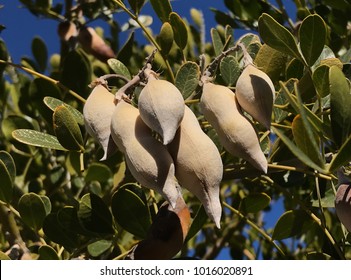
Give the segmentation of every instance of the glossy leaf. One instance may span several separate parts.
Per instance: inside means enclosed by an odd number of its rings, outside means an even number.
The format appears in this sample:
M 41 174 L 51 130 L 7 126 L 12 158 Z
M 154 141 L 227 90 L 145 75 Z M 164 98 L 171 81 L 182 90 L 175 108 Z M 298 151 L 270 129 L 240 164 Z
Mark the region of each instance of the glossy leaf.
M 60 150 L 67 151 L 67 149 L 62 146 L 59 142 L 56 137 L 45 133 L 33 130 L 27 129 L 18 129 L 14 131 L 13 131 L 12 135 L 14 139 L 25 144 L 45 148 Z
M 47 245 L 43 245 L 39 247 L 38 253 L 39 255 L 38 260 L 60 260 L 60 259 L 57 253 L 51 246 Z
M 119 51 L 117 57 L 118 60 L 127 65 L 133 53 L 132 51 L 134 43 L 135 34 L 133 31 L 129 36 L 124 44 Z
M 319 97 L 324 97 L 328 95 L 330 93 L 329 84 L 329 67 L 325 65 L 322 65 L 315 69 L 315 70 L 312 77 L 317 93 L 321 96 Z
M 55 108 L 53 115 L 53 124 L 55 133 L 58 140 L 62 146 L 69 150 L 83 151 L 84 147 L 83 138 L 78 124 L 73 116 L 65 105 L 61 105 Z
M 351 161 L 351 134 L 349 137 L 342 145 L 335 156 L 333 158 L 329 166 L 329 171 L 332 172 L 336 171 L 339 167 L 346 165 Z
M 188 33 L 186 25 L 182 18 L 176 13 L 172 12 L 169 17 L 169 21 L 172 27 L 174 36 L 174 40 L 180 49 L 184 50 L 187 44 L 188 38 Z
M 287 80 L 292 79 L 301 79 L 304 73 L 304 64 L 299 60 L 295 58 L 288 63 L 286 70 L 286 78 Z
M 279 51 L 292 56 L 299 59 L 302 59 L 300 54 L 295 40 L 293 36 L 290 31 L 280 24 L 271 16 L 265 13 L 264 13 L 259 17 L 258 24 L 259 34 L 264 42 L 271 47 Z
M 22 219 L 27 225 L 35 230 L 39 230 L 42 226 L 45 218 L 47 214 L 46 211 L 44 203 L 39 195 L 38 195 L 34 193 L 27 193 L 23 195 L 22 196 L 18 203 L 18 209 Z
M 13 188 L 13 182 L 11 178 L 11 175 L 5 163 L 1 160 L 0 161 L 0 176 L 1 180 L 0 189 L 0 200 L 4 202 L 8 203 L 12 200 Z
M 107 165 L 100 163 L 91 163 L 85 173 L 85 181 L 88 182 L 94 181 L 105 182 L 111 178 L 112 178 L 112 174 L 111 171 Z
M 185 62 L 179 69 L 176 75 L 175 84 L 182 94 L 184 99 L 188 98 L 195 90 L 197 88 L 199 79 L 200 71 L 199 67 L 196 63 L 192 62 Z
M 12 182 L 15 182 L 16 174 L 16 166 L 13 158 L 8 152 L 4 151 L 0 151 L 0 162 L 1 160 L 4 164 Z M 2 178 L 1 175 L 0 178 Z
M 309 216 L 302 210 L 289 210 L 282 215 L 277 222 L 274 228 L 273 234 L 272 235 L 272 239 L 276 240 L 280 240 L 295 236 L 297 236 L 303 233 L 309 223 L 311 223 Z
M 227 86 L 230 86 L 235 85 L 239 77 L 241 72 L 240 67 L 238 62 L 235 58 L 234 56 L 228 56 L 224 58 L 223 58 L 220 63 L 220 67 L 219 67 L 221 75 Z
M 161 27 L 160 33 L 158 37 L 157 38 L 160 45 L 162 54 L 167 55 L 170 51 L 172 47 L 174 40 L 174 35 L 172 27 L 169 22 L 165 22 Z
M 169 16 L 172 11 L 172 8 L 169 0 L 150 0 L 151 4 L 159 19 L 163 22 L 165 22 L 169 20 Z
M 263 193 L 252 193 L 243 198 L 240 203 L 240 207 L 239 208 L 241 212 L 246 213 L 257 213 L 262 210 L 266 208 L 270 203 L 271 199 L 267 194 Z
M 302 53 L 308 65 L 311 66 L 314 64 L 319 57 L 324 47 L 326 41 L 326 37 L 327 33 L 326 26 L 321 16 L 317 14 L 312 14 L 314 15 L 310 15 L 303 20 L 299 29 L 299 33 L 300 47 Z
M 81 201 L 80 201 L 78 213 L 78 217 L 85 229 L 98 234 L 105 235 L 111 234 L 114 232 L 112 226 L 112 216 L 107 206 L 102 199 L 98 196 L 92 193 L 88 193 L 82 197 Z
M 148 231 L 151 225 L 151 219 L 150 214 L 146 200 L 145 196 L 140 188 L 132 184 L 128 184 L 123 186 L 116 191 L 113 196 L 111 204 L 112 210 L 113 215 L 116 221 L 122 228 L 138 237 L 138 238 L 145 239 Z
M 38 65 L 40 70 L 43 71 L 46 69 L 48 58 L 48 51 L 45 42 L 39 37 L 35 37 L 32 42 L 32 52 L 35 59 Z
M 13 140 L 13 134 L 12 136 L 13 131 L 17 130 L 18 129 L 39 129 L 39 125 L 38 125 L 37 121 L 34 120 L 27 117 L 25 117 L 14 115 L 10 115 L 2 121 L 1 126 L 2 131 L 4 136 L 9 140 Z
M 111 58 L 107 60 L 107 62 L 110 67 L 114 72 L 116 74 L 121 75 L 127 78 L 127 79 L 131 79 L 131 75 L 128 69 L 122 62 L 117 59 L 113 58 Z
M 335 206 L 335 194 L 332 188 L 329 188 L 324 194 L 322 198 L 321 199 L 321 206 L 325 208 L 334 208 Z M 314 199 L 312 199 L 312 206 L 315 207 L 320 207 L 319 202 L 320 201 L 316 198 Z
M 112 241 L 110 240 L 106 240 L 102 239 L 94 242 L 88 245 L 87 247 L 89 254 L 93 257 L 98 257 L 109 249 L 110 249 L 112 245 Z
M 45 96 L 43 102 L 44 100 L 45 105 L 53 111 L 55 111 L 56 108 L 63 105 L 67 108 L 74 118 L 78 124 L 83 125 L 84 125 L 84 118 L 82 113 L 70 105 L 56 98 L 49 96 Z
M 330 92 L 331 96 L 330 98 L 331 112 L 330 116 L 331 120 L 331 126 L 334 140 L 339 147 L 348 139 L 351 132 L 351 112 L 350 108 L 351 100 L 350 87 L 343 73 L 337 66 L 330 67 L 329 76 Z

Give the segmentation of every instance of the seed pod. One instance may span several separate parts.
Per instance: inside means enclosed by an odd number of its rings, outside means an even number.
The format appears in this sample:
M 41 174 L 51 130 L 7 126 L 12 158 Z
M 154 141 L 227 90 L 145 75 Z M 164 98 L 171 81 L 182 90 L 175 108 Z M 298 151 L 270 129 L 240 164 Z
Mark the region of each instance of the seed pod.
M 110 155 L 116 151 L 116 146 L 111 136 L 110 125 L 113 112 L 115 107 L 114 100 L 114 95 L 109 92 L 103 85 L 97 85 L 93 90 L 84 104 L 83 113 L 85 125 L 87 132 L 102 146 L 104 153 L 103 157 L 99 160 L 106 160 Z
M 80 43 L 84 51 L 85 51 L 90 54 L 91 54 L 98 59 L 104 62 L 106 62 L 109 58 L 113 58 L 116 56 L 110 46 L 106 44 L 106 43 L 96 32 L 94 28 L 90 27 L 84 27 L 86 26 L 79 28 L 78 39 L 79 43 Z
M 166 202 L 161 206 L 149 230 L 147 238 L 138 243 L 127 257 L 128 259 L 141 260 L 151 259 L 158 260 L 170 259 L 176 255 L 181 249 L 189 229 L 191 219 L 189 210 L 183 199 L 179 196 L 175 208 L 173 208 Z
M 71 41 L 72 39 L 78 35 L 78 32 L 75 24 L 69 21 L 67 21 L 59 23 L 57 31 L 59 36 L 62 41 L 67 42 Z
M 163 140 L 163 144 L 166 145 L 171 142 L 179 126 L 184 114 L 184 107 L 185 107 L 183 98 L 179 90 L 170 82 L 163 80 L 157 80 L 150 77 L 148 82 L 141 92 L 138 101 L 138 106 L 141 117 L 146 124 L 153 130 L 160 134 Z
M 240 111 L 237 106 L 235 95 L 231 90 L 224 86 L 214 84 L 209 82 L 204 84 L 200 103 L 204 116 L 217 132 L 220 141 L 224 148 L 230 153 L 235 156 L 245 159 L 260 171 L 267 172 L 267 161 L 260 147 L 258 137 L 254 128 L 250 122 Z
M 269 130 L 270 129 L 271 121 L 272 110 L 275 96 L 275 91 L 274 86 L 271 80 L 268 75 L 251 64 L 248 64 L 245 68 L 241 75 L 239 77 L 236 86 L 236 97 L 238 102 L 244 111 L 248 113 L 255 119 L 263 125 Z
M 117 146 L 124 154 L 127 165 L 134 178 L 143 186 L 154 190 L 159 193 L 174 207 L 178 198 L 181 195 L 179 187 L 175 175 L 175 167 L 171 156 L 166 148 L 152 136 L 152 132 L 148 126 L 141 119 L 138 109 L 127 103 L 123 99 L 117 104 L 112 117 L 111 128 L 111 135 Z
M 220 154 L 216 146 L 212 141 L 202 130 L 194 113 L 185 105 L 185 110 L 184 117 L 173 141 L 168 146 L 176 166 L 176 176 L 181 186 L 187 189 L 197 197 L 203 204 L 208 216 L 213 220 L 218 228 L 220 228 L 220 221 L 222 210 L 219 197 L 220 184 L 223 174 L 223 166 Z
M 351 231 L 351 186 L 348 182 L 348 184 L 342 184 L 338 187 L 335 199 L 335 207 L 336 213 L 340 221 L 346 228 L 350 233 Z

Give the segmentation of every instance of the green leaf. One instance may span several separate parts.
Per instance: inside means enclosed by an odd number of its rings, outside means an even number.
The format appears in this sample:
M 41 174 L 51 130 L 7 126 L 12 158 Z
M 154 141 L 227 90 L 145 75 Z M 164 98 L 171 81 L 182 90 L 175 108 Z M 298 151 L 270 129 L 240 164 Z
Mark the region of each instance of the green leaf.
M 329 77 L 331 100 L 330 98 L 331 112 L 330 116 L 331 120 L 331 126 L 334 140 L 339 147 L 348 139 L 351 132 L 351 112 L 350 107 L 351 101 L 350 86 L 343 73 L 337 66 L 331 66 L 329 73 Z
M 22 195 L 18 203 L 18 210 L 20 214 L 22 219 L 27 225 L 35 230 L 39 230 L 42 226 L 44 220 L 46 216 L 46 211 L 45 206 L 40 196 L 34 193 L 29 193 Z
M 259 33 L 262 39 L 266 44 L 275 49 L 279 51 L 292 56 L 301 60 L 303 60 L 299 52 L 298 47 L 294 38 L 292 34 L 283 26 L 277 22 L 274 18 L 264 12 L 259 18 L 258 23 L 258 27 Z
M 300 114 L 297 114 L 293 120 L 292 125 L 292 131 L 295 143 L 313 162 L 319 165 L 321 165 L 320 152 L 311 146 L 313 145 L 309 139 L 309 136 L 307 131 L 304 125 L 302 118 Z M 314 142 L 316 142 L 318 138 L 316 134 L 312 132 L 314 138 Z
M 241 72 L 239 64 L 235 57 L 229 55 L 221 60 L 219 69 L 222 77 L 227 86 L 231 86 L 236 84 L 237 80 L 239 77 Z
M 56 213 L 57 217 L 57 220 L 58 224 L 68 232 L 71 232 L 72 236 L 79 234 L 88 235 L 92 235 L 88 231 L 84 229 L 81 223 L 78 218 L 78 212 L 76 208 L 71 206 L 66 206 L 62 208 Z
M 108 250 L 112 245 L 112 241 L 110 240 L 106 240 L 102 239 L 89 244 L 87 247 L 89 254 L 93 257 L 97 257 L 99 256 Z
M 208 221 L 208 217 L 204 208 L 203 205 L 201 205 L 196 213 L 196 214 L 192 222 L 185 240 L 185 244 L 186 243 L 192 238 L 203 228 L 204 224 Z
M 0 59 L 6 61 L 8 60 L 8 53 L 7 48 L 5 43 L 1 38 L 0 40 Z M 4 69 L 5 71 L 6 65 L 6 64 L 0 64 L 0 77 L 1 79 Z
M 321 199 L 321 206 L 325 208 L 334 208 L 335 206 L 335 194 L 332 188 L 329 188 L 324 194 L 324 195 Z M 315 207 L 320 207 L 318 199 L 312 199 L 312 206 Z
M 300 79 L 303 77 L 304 71 L 304 64 L 299 60 L 295 58 L 293 58 L 288 64 L 287 68 L 286 69 L 286 80 L 293 79 L 291 78 Z
M 117 59 L 123 63 L 126 64 L 129 62 L 133 54 L 133 50 L 134 40 L 135 35 L 134 32 L 131 32 L 124 45 L 122 46 L 117 55 Z
M 22 143 L 34 146 L 45 148 L 60 150 L 67 151 L 59 142 L 56 137 L 48 134 L 33 130 L 27 129 L 18 129 L 12 132 L 12 134 L 13 138 Z
M 50 199 L 46 196 L 44 195 L 40 195 L 40 197 L 44 204 L 44 207 L 46 214 L 47 215 L 51 213 L 52 207 Z
M 111 58 L 107 60 L 107 62 L 110 67 L 115 73 L 116 74 L 121 75 L 127 78 L 127 79 L 131 79 L 131 75 L 128 69 L 122 62 L 117 59 L 113 58 Z
M 55 133 L 58 140 L 62 146 L 69 150 L 83 151 L 84 147 L 83 138 L 78 124 L 68 108 L 64 105 L 59 105 L 55 110 L 53 114 L 53 124 Z
M 129 3 L 132 9 L 135 13 L 137 15 L 139 14 L 141 9 L 144 5 L 145 4 L 145 0 L 128 0 Z
M 43 230 L 46 236 L 52 241 L 65 247 L 65 249 L 71 252 L 75 247 L 76 249 L 79 245 L 78 234 L 72 231 L 67 227 L 63 227 L 59 222 L 57 215 L 57 213 L 50 213 L 45 219 L 43 225 Z M 75 221 L 71 221 L 75 223 L 77 222 Z M 66 208 L 62 208 L 61 210 L 65 209 Z
M 11 259 L 8 255 L 1 251 L 0 252 L 0 260 L 11 260 Z
M 32 42 L 32 52 L 35 59 L 41 71 L 45 71 L 47 64 L 48 57 L 48 53 L 47 48 L 44 41 L 40 38 L 39 37 L 35 37 Z
M 320 172 L 325 173 L 325 172 L 321 167 L 316 164 L 299 148 L 291 141 L 289 137 L 284 134 L 281 130 L 276 128 L 277 127 L 272 127 L 273 132 L 278 136 L 289 149 L 301 162 L 310 167 Z
M 116 221 L 122 228 L 138 237 L 138 238 L 145 239 L 148 231 L 151 225 L 151 219 L 149 209 L 146 200 L 145 196 L 141 189 L 135 185 L 131 184 L 127 184 L 118 189 L 113 195 L 111 205 L 113 215 Z
M 12 200 L 13 188 L 13 182 L 11 178 L 11 174 L 10 174 L 8 169 L 5 163 L 1 160 L 0 161 L 0 176 L 1 180 L 0 191 L 0 200 L 4 202 L 8 203 Z
M 169 16 L 172 11 L 172 8 L 169 0 L 150 0 L 151 4 L 159 19 L 163 22 L 165 22 L 169 20 Z
M 39 247 L 38 253 L 39 255 L 38 260 L 60 260 L 60 259 L 57 253 L 51 246 L 47 245 L 43 245 Z
M 267 194 L 263 193 L 253 193 L 248 195 L 241 200 L 239 208 L 241 212 L 246 213 L 257 213 L 262 210 L 266 208 L 270 203 L 271 199 Z
M 158 43 L 159 42 L 161 49 L 161 51 L 163 55 L 168 55 L 168 54 L 172 47 L 174 39 L 174 35 L 172 27 L 169 22 L 164 22 L 162 26 L 161 27 L 160 33 L 157 38 Z
M 323 50 L 326 41 L 326 37 L 327 33 L 326 26 L 322 18 L 318 14 L 314 14 L 308 16 L 303 20 L 299 29 L 299 33 L 300 47 L 302 53 L 308 65 L 311 66 L 316 62 Z
M 221 54 L 223 50 L 224 45 L 223 44 L 221 37 L 217 29 L 213 28 L 211 28 L 210 32 L 211 34 L 212 42 L 215 54 L 215 56 L 217 56 Z
M 78 124 L 83 125 L 84 125 L 84 117 L 82 113 L 70 105 L 56 98 L 50 96 L 46 96 L 43 100 L 46 106 L 53 111 L 55 111 L 56 108 L 63 105 L 67 108 L 74 118 Z
M 349 137 L 342 145 L 335 156 L 333 158 L 331 162 L 329 167 L 329 171 L 332 172 L 336 171 L 338 168 L 347 164 L 351 161 L 351 134 Z
M 286 54 L 276 50 L 265 44 L 260 47 L 260 48 L 256 56 L 254 61 L 256 66 L 270 77 L 273 82 L 277 81 L 280 79 L 281 75 L 285 70 L 287 57 Z
M 181 66 L 177 72 L 175 82 L 175 86 L 179 89 L 182 94 L 184 99 L 188 98 L 195 90 L 197 88 L 199 79 L 200 71 L 198 64 L 197 64 L 193 62 L 186 62 Z
M 321 65 L 314 70 L 312 77 L 314 85 L 319 96 L 323 98 L 323 97 L 327 96 L 330 92 L 329 83 L 329 66 L 323 65 Z
M 77 50 L 70 51 L 65 58 L 63 62 L 63 65 L 61 78 L 61 82 L 67 87 L 83 96 L 86 96 L 90 90 L 88 86 L 91 82 L 92 72 L 91 64 L 86 56 L 82 50 L 76 49 Z
M 79 205 L 78 216 L 79 219 L 82 223 L 85 229 L 98 234 L 104 235 L 108 235 L 113 233 L 114 231 L 112 227 L 112 216 L 107 206 L 100 197 L 92 193 L 87 193 L 89 194 L 84 195 L 81 200 Z
M 181 17 L 177 14 L 177 13 L 174 12 L 170 13 L 169 20 L 173 30 L 174 38 L 175 42 L 181 50 L 184 50 L 187 44 L 188 38 L 188 34 L 187 27 L 185 23 Z
M 101 182 L 105 182 L 111 178 L 112 178 L 112 173 L 108 166 L 104 164 L 100 163 L 94 163 L 90 164 L 86 172 L 85 177 L 85 182 L 97 181 Z
M 16 166 L 14 160 L 10 154 L 8 152 L 4 151 L 0 151 L 0 161 L 2 161 L 3 162 L 10 177 L 12 182 L 15 182 L 16 174 Z M 2 178 L 1 175 L 0 178 Z
M 283 214 L 279 219 L 276 224 L 272 235 L 272 239 L 276 240 L 280 240 L 299 235 L 303 233 L 308 227 L 311 221 L 308 215 L 302 210 L 289 210 Z
M 39 129 L 39 126 L 36 120 L 30 118 L 26 116 L 22 117 L 23 116 L 11 115 L 10 115 L 2 121 L 1 126 L 2 131 L 7 140 L 13 140 L 13 137 L 12 132 L 16 130 L 17 129 Z

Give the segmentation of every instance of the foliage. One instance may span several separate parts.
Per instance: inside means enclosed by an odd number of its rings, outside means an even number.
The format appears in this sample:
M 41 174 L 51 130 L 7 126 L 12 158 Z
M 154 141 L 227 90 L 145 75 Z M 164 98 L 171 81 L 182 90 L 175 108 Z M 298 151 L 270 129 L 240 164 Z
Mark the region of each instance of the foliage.
M 0 257 L 44 259 L 123 259 L 137 242 L 147 237 L 148 231 L 163 201 L 159 194 L 141 187 L 132 177 L 119 151 L 107 160 L 99 162 L 103 151 L 85 129 L 82 113 L 84 102 L 91 90 L 88 85 L 98 77 L 110 74 L 118 74 L 128 80 L 144 66 L 145 59 L 156 47 L 157 51 L 152 68 L 158 70 L 163 78 L 175 84 L 181 92 L 186 102 L 196 114 L 203 129 L 219 147 L 224 165 L 224 175 L 220 193 L 223 210 L 220 230 L 209 220 L 199 202 L 191 193 L 184 192 L 184 198 L 191 212 L 192 224 L 178 258 L 220 259 L 223 251 L 234 259 L 351 259 L 350 235 L 341 224 L 334 211 L 334 198 L 341 175 L 351 160 L 350 61 L 351 55 L 348 17 L 351 7 L 346 1 L 296 1 L 296 19 L 290 18 L 284 6 L 277 0 L 277 7 L 266 1 L 224 1 L 228 9 L 223 11 L 212 9 L 218 24 L 207 31 L 201 10 L 191 9 L 191 19 L 185 19 L 179 11 L 174 11 L 170 1 L 115 0 L 77 1 L 43 1 L 21 0 L 22 4 L 36 17 L 47 17 L 60 23 L 69 21 L 80 27 L 102 18 L 109 24 L 111 31 L 110 37 L 104 32 L 105 44 L 113 49 L 115 57 L 103 62 L 87 51 L 75 37 L 61 42 L 61 53 L 51 55 L 42 39 L 35 37 L 32 42 L 32 58 L 23 58 L 18 64 L 12 63 L 4 41 L 0 40 L 0 119 L 1 123 L 0 146 L 0 227 Z M 271 131 L 266 131 L 260 124 L 253 122 L 260 138 L 261 146 L 269 162 L 268 174 L 262 175 L 242 159 L 231 156 L 219 144 L 216 133 L 204 119 L 198 106 L 201 89 L 199 79 L 206 65 L 238 43 L 244 44 L 258 68 L 268 74 L 274 83 L 276 92 Z M 214 82 L 234 89 L 243 66 L 243 52 L 239 49 L 222 58 L 214 70 L 215 76 Z M 130 35 L 122 46 L 119 41 L 120 25 L 115 15 L 121 11 L 131 16 L 127 25 Z M 160 30 L 152 30 L 147 26 L 149 17 L 141 14 L 150 3 L 155 13 L 153 20 L 162 22 Z M 276 204 L 282 204 L 281 216 L 273 221 L 274 226 L 268 226 L 265 217 L 279 210 Z M 148 41 L 146 45 L 139 43 L 134 33 L 136 27 L 141 28 Z M 123 85 L 123 79 L 110 79 L 109 86 L 115 91 Z M 234 35 L 240 27 L 249 31 L 239 38 Z M 206 31 L 212 34 L 210 42 L 204 40 Z M 134 102 L 141 90 L 137 86 Z

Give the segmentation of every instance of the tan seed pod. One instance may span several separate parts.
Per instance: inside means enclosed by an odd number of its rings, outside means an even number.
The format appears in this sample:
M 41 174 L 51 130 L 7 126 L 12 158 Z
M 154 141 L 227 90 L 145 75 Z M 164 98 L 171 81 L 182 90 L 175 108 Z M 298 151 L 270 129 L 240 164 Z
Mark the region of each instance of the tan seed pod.
M 150 129 L 141 119 L 138 109 L 127 103 L 122 99 L 116 106 L 112 117 L 111 128 L 111 133 L 112 137 L 120 151 L 124 153 L 127 165 L 134 178 L 143 186 L 154 190 L 159 193 L 174 207 L 177 200 L 181 195 L 178 183 L 175 176 L 175 166 L 172 158 L 165 146 L 154 138 Z
M 163 140 L 163 144 L 166 145 L 173 139 L 183 117 L 185 104 L 182 96 L 179 90 L 170 82 L 163 80 L 157 80 L 151 78 L 141 92 L 138 101 L 138 106 L 141 117 L 146 124 L 153 130 L 160 134 Z
M 90 54 L 91 54 L 98 59 L 104 62 L 105 62 L 110 58 L 114 58 L 115 56 L 114 52 L 113 51 L 109 45 L 97 34 L 94 28 L 90 27 L 84 27 L 86 26 L 79 28 L 78 39 L 78 40 L 82 47 L 84 51 L 85 51 Z
M 202 130 L 194 113 L 185 105 L 185 110 L 184 117 L 173 141 L 168 146 L 176 166 L 176 176 L 181 186 L 187 189 L 197 197 L 203 204 L 207 214 L 215 223 L 218 228 L 220 228 L 220 221 L 222 209 L 219 197 L 220 185 L 223 174 L 223 166 L 220 154 L 216 146 L 212 141 Z
M 251 64 L 248 64 L 242 73 L 239 77 L 236 86 L 236 98 L 242 109 L 248 113 L 256 120 L 264 126 L 269 130 L 271 125 L 271 118 L 273 105 L 275 97 L 275 91 L 274 86 L 271 80 L 268 75 Z
M 191 220 L 190 213 L 188 208 L 183 199 L 180 196 L 176 204 L 175 208 L 171 207 L 167 201 L 160 208 L 148 232 L 147 238 L 138 243 L 127 257 L 128 259 L 141 260 L 164 260 L 173 258 L 181 249 L 188 232 Z
M 231 90 L 224 86 L 214 84 L 209 82 L 204 84 L 200 103 L 204 116 L 213 127 L 217 133 L 220 141 L 224 148 L 230 153 L 235 156 L 245 159 L 260 171 L 267 172 L 267 161 L 261 149 L 257 134 L 254 128 L 250 122 L 241 112 L 237 106 L 235 95 Z
M 97 85 L 92 91 L 87 99 L 83 109 L 83 113 L 85 125 L 87 132 L 100 144 L 103 149 L 104 153 L 103 157 L 99 160 L 106 160 L 110 155 L 116 151 L 116 146 L 114 142 L 111 137 L 110 125 L 113 112 L 115 107 L 114 100 L 114 95 L 109 92 L 103 85 Z
M 335 207 L 336 213 L 340 221 L 346 228 L 350 233 L 351 231 L 351 186 L 348 182 L 347 184 L 342 184 L 338 187 L 335 199 Z

